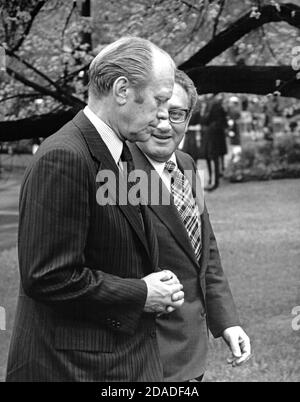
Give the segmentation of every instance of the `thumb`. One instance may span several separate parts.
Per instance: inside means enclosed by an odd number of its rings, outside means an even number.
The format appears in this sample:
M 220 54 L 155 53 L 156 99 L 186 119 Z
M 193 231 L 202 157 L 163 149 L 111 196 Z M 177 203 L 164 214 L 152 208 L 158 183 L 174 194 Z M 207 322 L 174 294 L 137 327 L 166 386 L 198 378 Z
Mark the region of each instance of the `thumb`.
M 170 280 L 173 276 L 172 272 L 167 270 L 163 270 L 159 272 L 160 275 L 159 276 L 161 281 L 166 281 Z

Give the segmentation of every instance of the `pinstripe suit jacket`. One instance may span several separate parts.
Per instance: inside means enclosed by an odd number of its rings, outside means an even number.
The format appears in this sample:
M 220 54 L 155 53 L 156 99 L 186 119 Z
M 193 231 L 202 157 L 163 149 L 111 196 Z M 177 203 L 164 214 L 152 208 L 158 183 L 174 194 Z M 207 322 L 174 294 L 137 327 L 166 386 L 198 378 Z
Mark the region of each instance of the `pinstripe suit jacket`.
M 176 150 L 176 157 L 179 170 L 193 172 L 190 176 L 192 189 L 197 202 L 201 213 L 201 225 L 202 253 L 199 261 L 197 260 L 189 238 L 175 205 L 150 205 L 151 216 L 157 235 L 159 246 L 159 267 L 171 269 L 177 276 L 182 284 L 185 295 L 185 302 L 181 308 L 168 315 L 162 315 L 157 321 L 157 332 L 159 347 L 163 364 L 165 381 L 181 381 L 195 378 L 203 374 L 205 370 L 208 348 L 208 327 L 215 337 L 219 337 L 225 329 L 231 326 L 240 325 L 239 319 L 226 276 L 223 271 L 215 237 L 201 192 L 195 191 L 197 182 L 198 189 L 202 188 L 196 172 L 196 167 L 191 157 L 187 154 Z M 136 167 L 146 172 L 149 176 L 156 172 L 148 160 L 134 143 L 130 147 Z M 161 190 L 169 192 L 163 184 Z
M 162 370 L 155 334 L 155 320 L 153 315 L 142 313 L 147 293 L 146 283 L 139 279 L 157 269 L 158 252 L 155 235 L 146 208 L 142 209 L 144 220 L 144 231 L 136 208 L 129 205 L 110 205 L 100 206 L 96 201 L 98 172 L 107 169 L 113 171 L 117 178 L 117 188 L 123 188 L 118 175 L 119 171 L 105 144 L 93 126 L 81 111 L 77 116 L 56 133 L 44 141 L 24 177 L 20 194 L 20 215 L 18 244 L 21 285 L 7 368 L 7 381 L 158 381 L 162 379 Z

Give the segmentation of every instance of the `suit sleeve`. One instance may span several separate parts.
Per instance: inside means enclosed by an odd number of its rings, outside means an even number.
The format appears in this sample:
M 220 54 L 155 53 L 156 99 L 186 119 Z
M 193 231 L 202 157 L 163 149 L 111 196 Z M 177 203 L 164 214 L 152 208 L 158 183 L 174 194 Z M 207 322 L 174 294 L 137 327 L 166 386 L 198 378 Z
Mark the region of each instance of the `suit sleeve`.
M 123 278 L 103 272 L 100 267 L 96 270 L 92 269 L 85 265 L 84 251 L 89 227 L 89 183 L 88 170 L 81 157 L 72 151 L 64 149 L 55 149 L 45 153 L 31 166 L 25 177 L 20 196 L 19 249 L 19 255 L 21 282 L 25 293 L 36 300 L 47 304 L 65 314 L 76 316 L 76 311 L 83 311 L 84 318 L 105 324 L 110 321 L 111 317 L 123 324 L 115 330 L 129 333 L 133 333 L 137 327 L 145 302 L 147 294 L 147 288 L 145 282 L 139 279 Z
M 230 288 L 228 281 L 222 267 L 220 256 L 216 240 L 210 221 L 207 209 L 204 202 L 203 220 L 202 221 L 205 226 L 204 229 L 209 235 L 209 247 L 208 262 L 205 276 L 206 290 L 206 309 L 209 328 L 214 337 L 219 337 L 226 328 L 233 326 L 240 325 L 240 323 L 237 311 Z M 195 172 L 197 172 L 196 164 L 192 161 Z
M 227 328 L 233 326 L 240 325 L 240 323 L 237 311 L 230 288 L 228 281 L 224 273 L 221 262 L 216 240 L 209 218 L 207 211 L 205 210 L 208 229 L 210 234 L 209 241 L 209 256 L 205 279 L 206 281 L 206 305 L 209 328 L 215 338 L 222 335 L 223 331 Z

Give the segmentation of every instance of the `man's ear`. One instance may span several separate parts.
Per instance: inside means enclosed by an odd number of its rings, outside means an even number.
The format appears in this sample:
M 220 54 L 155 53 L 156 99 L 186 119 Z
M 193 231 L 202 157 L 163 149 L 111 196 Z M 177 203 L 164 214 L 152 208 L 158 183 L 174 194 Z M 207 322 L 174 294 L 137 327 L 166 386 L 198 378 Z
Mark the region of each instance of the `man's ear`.
M 116 101 L 119 105 L 123 105 L 127 102 L 129 86 L 130 86 L 128 79 L 124 76 L 121 76 L 116 79 L 113 85 L 113 95 Z

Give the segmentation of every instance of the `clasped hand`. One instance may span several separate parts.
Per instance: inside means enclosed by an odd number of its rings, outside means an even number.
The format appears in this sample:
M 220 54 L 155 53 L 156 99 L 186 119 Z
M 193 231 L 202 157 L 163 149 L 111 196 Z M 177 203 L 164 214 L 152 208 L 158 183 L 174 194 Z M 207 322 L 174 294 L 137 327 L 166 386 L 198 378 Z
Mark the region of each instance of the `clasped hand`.
M 184 296 L 183 287 L 174 273 L 168 270 L 162 270 L 162 271 L 153 273 L 148 275 L 142 279 L 146 282 L 147 288 L 147 296 L 144 308 L 145 312 L 161 314 L 170 313 L 182 306 L 184 302 Z

